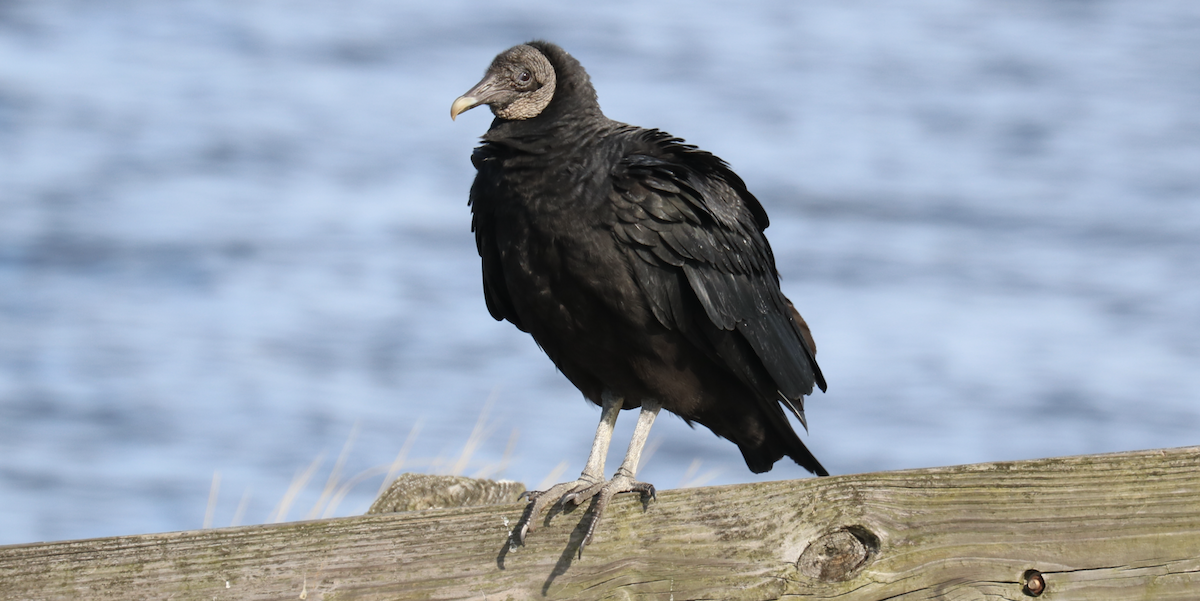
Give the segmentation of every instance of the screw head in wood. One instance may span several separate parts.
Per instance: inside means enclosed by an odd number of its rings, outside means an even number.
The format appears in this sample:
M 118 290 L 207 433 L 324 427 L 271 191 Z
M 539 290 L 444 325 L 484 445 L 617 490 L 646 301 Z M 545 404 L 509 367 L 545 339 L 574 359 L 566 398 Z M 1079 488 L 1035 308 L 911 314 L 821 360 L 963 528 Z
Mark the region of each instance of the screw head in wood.
M 1030 569 L 1023 574 L 1023 583 L 1022 592 L 1029 596 L 1036 597 L 1041 595 L 1046 590 L 1046 583 L 1042 574 L 1038 570 Z

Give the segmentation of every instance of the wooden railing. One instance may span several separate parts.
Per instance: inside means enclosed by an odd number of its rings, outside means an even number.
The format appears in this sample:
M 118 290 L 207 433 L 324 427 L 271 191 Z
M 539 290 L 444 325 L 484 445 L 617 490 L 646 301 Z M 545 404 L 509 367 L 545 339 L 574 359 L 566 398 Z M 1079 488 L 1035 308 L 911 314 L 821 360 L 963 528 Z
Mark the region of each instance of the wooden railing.
M 609 507 L 592 544 L 577 558 L 587 508 L 554 514 L 529 535 L 527 547 L 510 548 L 508 534 L 523 510 L 521 504 L 417 511 L 305 522 L 0 547 L 0 598 L 7 599 L 712 599 L 1030 599 L 1038 595 L 1049 600 L 1200 599 L 1200 447 L 1010 462 L 729 486 L 662 491 L 645 509 L 635 496 L 623 495 Z

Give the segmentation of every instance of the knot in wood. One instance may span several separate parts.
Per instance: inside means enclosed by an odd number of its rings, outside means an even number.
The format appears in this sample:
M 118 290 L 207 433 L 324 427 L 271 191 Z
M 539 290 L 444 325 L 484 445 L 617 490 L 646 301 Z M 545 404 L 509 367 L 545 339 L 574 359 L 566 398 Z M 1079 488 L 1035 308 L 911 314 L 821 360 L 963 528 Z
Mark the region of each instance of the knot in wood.
M 864 565 L 878 549 L 878 538 L 861 526 L 851 526 L 826 533 L 813 541 L 804 551 L 797 562 L 800 572 L 812 578 L 828 582 L 845 580 Z

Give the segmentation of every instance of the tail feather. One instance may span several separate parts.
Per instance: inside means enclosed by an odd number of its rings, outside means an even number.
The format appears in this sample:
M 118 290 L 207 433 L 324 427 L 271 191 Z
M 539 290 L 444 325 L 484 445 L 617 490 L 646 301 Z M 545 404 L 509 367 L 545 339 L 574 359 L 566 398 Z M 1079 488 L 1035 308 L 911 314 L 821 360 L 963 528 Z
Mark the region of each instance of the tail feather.
M 760 414 L 757 419 L 760 428 L 743 428 L 742 432 L 751 431 L 761 434 L 754 440 L 733 440 L 739 447 L 749 469 L 755 473 L 763 473 L 769 471 L 775 463 L 785 456 L 790 458 L 803 468 L 819 476 L 828 476 L 829 472 L 825 469 L 803 442 L 792 428 L 779 404 L 773 402 L 773 411 L 768 410 L 766 415 Z

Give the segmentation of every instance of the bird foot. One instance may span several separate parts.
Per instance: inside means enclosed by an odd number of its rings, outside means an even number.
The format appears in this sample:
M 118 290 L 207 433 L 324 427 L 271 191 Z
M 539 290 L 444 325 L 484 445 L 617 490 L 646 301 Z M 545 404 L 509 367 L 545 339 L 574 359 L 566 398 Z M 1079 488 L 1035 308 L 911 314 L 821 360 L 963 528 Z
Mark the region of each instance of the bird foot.
M 534 529 L 533 523 L 549 505 L 562 503 L 567 496 L 573 495 L 578 491 L 583 491 L 603 483 L 584 476 L 580 478 L 574 481 L 557 484 L 544 491 L 527 491 L 520 496 L 529 500 L 521 518 L 516 525 L 511 536 L 512 541 L 518 545 L 523 545 L 527 533 Z
M 649 483 L 636 481 L 631 477 L 620 472 L 606 483 L 595 487 L 595 491 L 590 494 L 589 498 L 594 496 L 595 500 L 592 510 L 592 516 L 578 550 L 578 555 L 581 559 L 583 550 L 592 540 L 593 534 L 602 517 L 603 513 L 612 497 L 621 493 L 635 492 L 641 495 L 643 503 L 656 499 L 656 492 L 654 486 Z M 577 504 L 583 500 L 571 500 Z
M 582 557 L 583 548 L 591 542 L 594 532 L 609 501 L 617 494 L 631 492 L 639 493 L 644 503 L 657 498 L 653 484 L 636 481 L 619 470 L 617 475 L 607 482 L 598 482 L 582 477 L 575 481 L 558 484 L 544 491 L 532 491 L 526 494 L 530 501 L 522 517 L 513 530 L 512 541 L 523 546 L 526 534 L 532 529 L 532 522 L 554 501 L 556 505 L 579 505 L 591 499 L 595 498 L 590 521 L 579 548 L 579 556 Z

